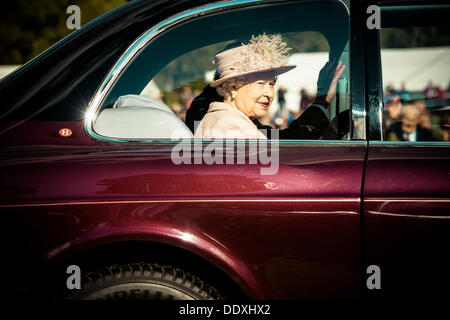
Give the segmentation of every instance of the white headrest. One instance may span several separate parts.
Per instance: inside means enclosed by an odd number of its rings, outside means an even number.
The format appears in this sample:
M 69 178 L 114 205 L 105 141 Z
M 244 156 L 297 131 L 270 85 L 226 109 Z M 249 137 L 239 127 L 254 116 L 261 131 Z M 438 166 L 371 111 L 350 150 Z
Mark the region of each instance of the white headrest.
M 173 111 L 166 105 L 161 101 L 147 96 L 143 96 L 139 95 L 130 94 L 128 95 L 120 96 L 114 104 L 113 108 L 136 107 L 146 107 L 150 108 L 159 109 L 173 114 Z
M 153 139 L 174 139 L 193 138 L 193 134 L 185 124 L 175 114 L 170 108 L 161 102 L 155 99 L 147 97 L 132 95 L 127 95 L 119 98 L 112 108 L 104 109 L 99 115 L 93 126 L 95 132 L 101 135 L 109 137 L 128 139 L 138 138 Z

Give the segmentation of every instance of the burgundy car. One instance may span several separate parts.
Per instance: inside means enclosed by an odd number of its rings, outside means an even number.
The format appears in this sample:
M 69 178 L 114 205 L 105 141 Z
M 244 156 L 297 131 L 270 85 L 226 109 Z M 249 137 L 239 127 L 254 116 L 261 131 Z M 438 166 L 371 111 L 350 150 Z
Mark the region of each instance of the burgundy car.
M 380 297 L 427 297 L 439 295 L 449 287 L 450 203 L 450 145 L 444 131 L 448 118 L 449 94 L 429 99 L 411 85 L 425 70 L 400 70 L 410 54 L 421 54 L 432 63 L 445 58 L 449 45 L 449 5 L 424 1 L 375 1 L 378 7 L 369 12 L 365 1 L 340 0 L 294 1 L 131 1 L 86 25 L 0 81 L 1 121 L 0 126 L 1 159 L 0 206 L 2 221 L 2 292 L 8 296 L 36 298 L 41 297 L 80 299 L 322 299 Z M 214 76 L 213 55 L 232 41 L 241 41 L 261 32 L 280 33 L 293 49 L 291 59 L 299 67 L 279 77 L 277 84 L 285 86 L 285 99 L 275 102 L 269 123 L 282 129 L 285 114 L 298 112 L 300 88 L 306 87 L 312 93 L 321 69 L 327 61 L 337 59 L 347 66 L 338 83 L 335 97 L 329 108 L 331 129 L 315 140 L 295 139 L 269 140 L 266 144 L 275 163 L 251 162 L 251 156 L 262 156 L 258 140 L 235 140 L 211 150 L 211 141 L 196 141 L 184 119 L 193 99 Z M 423 104 L 436 140 L 423 141 L 391 141 L 386 138 L 388 98 L 383 77 L 394 64 L 397 75 L 403 72 L 411 87 L 408 98 L 402 104 Z M 384 45 L 397 31 L 411 28 L 443 36 L 418 53 L 406 35 L 400 56 Z M 371 14 L 380 14 L 381 27 L 370 28 Z M 230 163 L 211 163 L 211 157 L 224 159 L 230 151 Z M 448 68 L 437 73 L 450 82 Z M 445 53 L 434 56 L 434 46 Z M 341 122 L 339 114 L 348 115 Z

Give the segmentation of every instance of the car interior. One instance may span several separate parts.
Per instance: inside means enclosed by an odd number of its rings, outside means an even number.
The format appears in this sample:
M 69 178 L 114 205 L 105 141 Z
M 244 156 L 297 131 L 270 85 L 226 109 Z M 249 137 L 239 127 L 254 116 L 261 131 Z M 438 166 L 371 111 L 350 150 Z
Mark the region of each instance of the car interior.
M 349 19 L 348 12 L 344 5 L 336 2 L 321 1 L 319 2 L 269 4 L 250 8 L 241 8 L 198 17 L 176 25 L 158 35 L 134 56 L 122 72 L 100 106 L 98 116 L 93 127 L 95 132 L 106 137 L 129 139 L 160 139 L 192 137 L 192 133 L 184 123 L 177 118 L 169 106 L 163 102 L 140 95 L 143 90 L 158 73 L 162 69 L 178 57 L 193 51 L 210 45 L 232 41 L 242 42 L 247 40 L 253 35 L 264 33 L 285 33 L 312 31 L 319 33 L 324 36 L 329 45 L 328 59 L 339 59 L 348 64 L 349 58 L 348 36 L 349 32 Z M 350 100 L 349 77 L 350 71 L 348 66 L 338 83 L 338 97 L 330 107 L 331 118 L 335 118 L 335 126 L 339 132 L 339 139 L 343 138 L 348 129 L 348 121 L 337 120 L 336 116 L 343 111 L 345 116 L 349 116 Z M 213 59 L 213 55 L 207 58 Z

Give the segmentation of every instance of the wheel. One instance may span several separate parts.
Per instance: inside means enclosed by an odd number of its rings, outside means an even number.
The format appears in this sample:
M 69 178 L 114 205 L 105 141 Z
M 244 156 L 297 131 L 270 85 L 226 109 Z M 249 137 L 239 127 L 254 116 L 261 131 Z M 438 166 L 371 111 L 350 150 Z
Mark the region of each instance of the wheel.
M 96 271 L 87 273 L 82 280 L 82 288 L 79 290 L 72 290 L 67 294 L 65 298 L 71 300 L 219 300 L 224 299 L 223 295 L 216 289 L 197 277 L 180 269 L 170 266 L 153 263 L 133 263 L 124 265 L 115 265 Z

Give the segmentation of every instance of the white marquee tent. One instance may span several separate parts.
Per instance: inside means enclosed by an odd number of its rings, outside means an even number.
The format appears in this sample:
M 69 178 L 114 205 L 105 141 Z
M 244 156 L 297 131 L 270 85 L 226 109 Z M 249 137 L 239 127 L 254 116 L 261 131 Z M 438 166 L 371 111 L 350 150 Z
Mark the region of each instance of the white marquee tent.
M 383 85 L 392 84 L 394 88 L 400 89 L 402 84 L 405 83 L 405 88 L 410 91 L 423 91 L 431 79 L 434 85 L 438 85 L 445 89 L 450 85 L 450 47 L 434 47 L 432 48 L 394 49 L 383 49 L 381 53 L 382 59 L 382 67 Z M 295 54 L 290 57 L 289 63 L 296 64 L 298 67 L 279 77 L 277 84 L 278 87 L 282 86 L 287 89 L 286 100 L 286 105 L 289 110 L 297 111 L 300 101 L 300 89 L 305 88 L 311 93 L 315 93 L 318 75 L 321 69 L 328 60 L 328 52 L 319 52 L 317 53 L 307 53 Z M 275 106 L 271 109 L 278 109 Z

